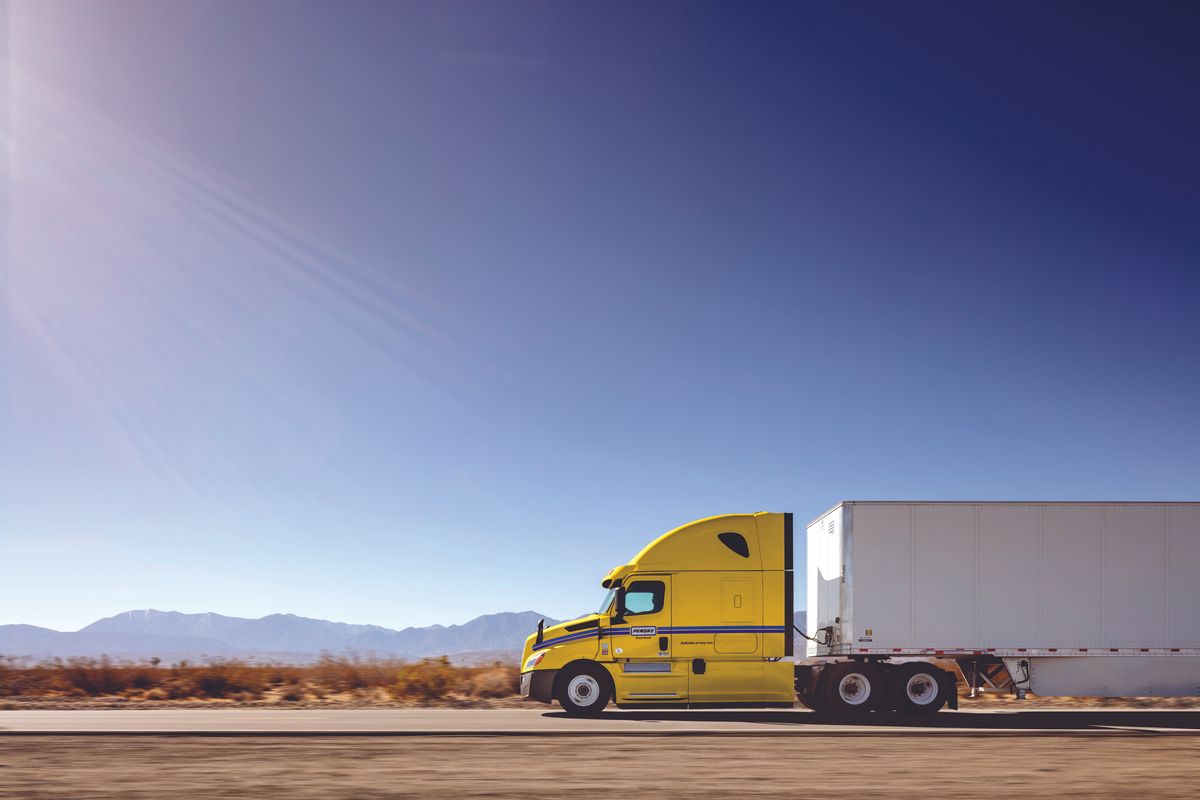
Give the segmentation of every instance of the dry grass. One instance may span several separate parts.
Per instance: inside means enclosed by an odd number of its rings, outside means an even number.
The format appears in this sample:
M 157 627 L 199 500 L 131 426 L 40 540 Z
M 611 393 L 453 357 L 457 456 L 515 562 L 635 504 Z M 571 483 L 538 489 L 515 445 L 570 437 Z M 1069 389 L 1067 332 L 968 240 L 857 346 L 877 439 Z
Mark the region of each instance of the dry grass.
M 445 657 L 414 662 L 325 655 L 311 665 L 266 664 L 232 660 L 213 660 L 200 664 L 182 663 L 166 666 L 155 662 L 135 663 L 90 658 L 60 659 L 29 666 L 0 658 L 0 699 L 74 701 L 93 699 L 137 701 L 214 701 L 268 703 L 291 703 L 333 701 L 402 702 L 425 704 L 460 703 L 513 696 L 519 691 L 519 675 L 516 667 L 499 663 L 487 666 L 453 666 Z
M 118 662 L 106 658 L 57 660 L 31 665 L 0 657 L 0 708 L 41 707 L 90 707 L 186 705 L 362 706 L 433 705 L 470 706 L 504 705 L 517 701 L 519 678 L 518 667 L 498 662 L 488 666 L 457 666 L 442 658 L 410 662 L 395 660 L 325 655 L 313 664 L 293 665 L 226 660 L 174 664 Z M 960 683 L 960 707 L 1024 710 L 1076 708 L 1197 708 L 1199 698 L 1044 698 L 1031 695 L 1029 701 L 1017 701 L 1005 692 L 967 700 L 965 686 Z

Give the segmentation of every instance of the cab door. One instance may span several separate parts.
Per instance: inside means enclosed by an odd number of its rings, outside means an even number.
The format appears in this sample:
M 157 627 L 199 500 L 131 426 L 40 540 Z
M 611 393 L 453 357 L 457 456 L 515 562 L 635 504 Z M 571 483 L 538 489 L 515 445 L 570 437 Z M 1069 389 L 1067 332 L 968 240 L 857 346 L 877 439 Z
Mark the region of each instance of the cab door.
M 671 577 L 667 575 L 639 575 L 627 579 L 624 595 L 624 622 L 613 626 L 609 632 L 611 654 L 616 663 L 617 702 L 621 704 L 642 704 L 683 703 L 687 701 L 688 675 L 686 663 L 672 661 L 671 610 Z

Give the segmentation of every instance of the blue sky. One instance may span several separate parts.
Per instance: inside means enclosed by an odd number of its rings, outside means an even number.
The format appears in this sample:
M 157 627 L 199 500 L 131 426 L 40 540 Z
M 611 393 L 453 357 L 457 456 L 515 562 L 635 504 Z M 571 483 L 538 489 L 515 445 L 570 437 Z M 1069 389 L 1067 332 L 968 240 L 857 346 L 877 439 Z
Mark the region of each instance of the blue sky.
M 530 608 L 564 617 L 593 606 L 603 573 L 659 533 L 689 519 L 730 511 L 791 510 L 804 522 L 842 498 L 1196 500 L 1200 468 L 1200 226 L 1200 62 L 1193 51 L 1200 15 L 1190 4 L 678 4 L 197 2 L 10 0 L 4 8 L 4 252 L 0 370 L 0 620 L 72 629 L 103 615 L 144 607 L 255 616 L 279 611 L 392 626 L 460 622 L 482 613 Z

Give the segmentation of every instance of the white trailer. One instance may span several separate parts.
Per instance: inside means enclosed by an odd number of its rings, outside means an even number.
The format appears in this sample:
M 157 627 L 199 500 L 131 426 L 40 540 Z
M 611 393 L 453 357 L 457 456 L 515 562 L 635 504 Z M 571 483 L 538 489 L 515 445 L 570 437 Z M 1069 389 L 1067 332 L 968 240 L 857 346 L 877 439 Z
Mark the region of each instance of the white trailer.
M 1007 670 L 1017 694 L 1100 696 L 1200 696 L 1200 503 L 934 502 L 844 501 L 807 525 L 808 665 L 797 667 L 797 691 L 809 705 L 845 711 L 886 702 L 907 712 L 932 711 L 955 698 L 945 672 L 904 662 L 954 659 L 974 686 Z M 835 674 L 827 668 L 838 661 L 862 665 L 861 675 L 841 663 Z M 850 677 L 843 691 L 826 684 Z

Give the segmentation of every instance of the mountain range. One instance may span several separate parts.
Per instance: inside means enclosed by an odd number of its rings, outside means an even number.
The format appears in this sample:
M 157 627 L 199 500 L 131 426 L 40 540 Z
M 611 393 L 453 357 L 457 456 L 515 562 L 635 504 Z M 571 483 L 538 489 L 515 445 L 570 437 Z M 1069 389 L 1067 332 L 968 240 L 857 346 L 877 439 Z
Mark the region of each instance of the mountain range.
M 532 611 L 499 613 L 481 616 L 461 625 L 417 627 L 396 630 L 378 626 L 333 622 L 287 614 L 274 614 L 256 619 L 225 616 L 213 613 L 190 614 L 149 609 L 129 611 L 91 623 L 78 631 L 65 632 L 29 625 L 0 625 L 0 655 L 40 659 L 44 658 L 106 655 L 117 658 L 160 658 L 166 661 L 209 658 L 263 658 L 301 662 L 316 659 L 321 653 L 370 655 L 410 659 L 451 654 L 459 661 L 518 655 L 525 639 L 545 616 Z M 546 618 L 548 625 L 557 621 Z
M 462 625 L 413 627 L 397 630 L 371 625 L 341 623 L 286 614 L 274 614 L 256 619 L 225 616 L 213 613 L 190 614 L 149 609 L 130 611 L 98 620 L 77 631 L 65 632 L 29 625 L 0 625 L 0 655 L 36 659 L 106 655 L 120 659 L 160 658 L 166 661 L 212 658 L 255 658 L 299 662 L 311 661 L 323 653 L 368 655 L 409 659 L 446 655 L 461 663 L 518 656 L 526 637 L 536 629 L 538 620 L 545 618 L 548 626 L 558 621 L 532 611 L 506 612 L 480 616 Z M 795 614 L 795 623 L 804 629 L 804 611 Z M 798 640 L 797 653 L 803 653 L 803 642 Z

